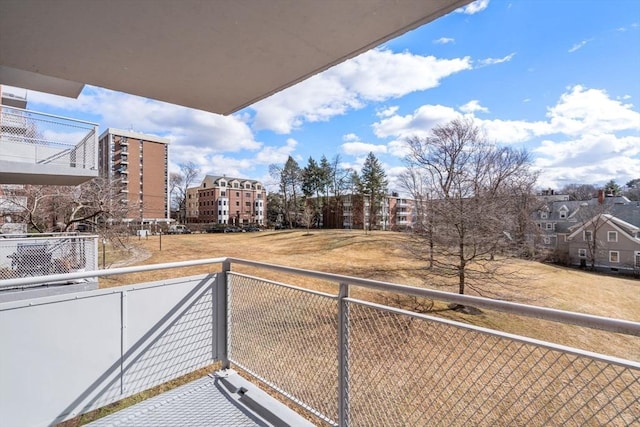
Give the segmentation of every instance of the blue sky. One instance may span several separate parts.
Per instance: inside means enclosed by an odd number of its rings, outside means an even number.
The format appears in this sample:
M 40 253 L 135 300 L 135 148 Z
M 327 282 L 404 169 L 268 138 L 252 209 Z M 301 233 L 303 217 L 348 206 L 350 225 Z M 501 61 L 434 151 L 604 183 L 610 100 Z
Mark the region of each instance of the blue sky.
M 432 127 L 462 116 L 472 116 L 491 141 L 529 150 L 534 157 L 534 167 L 541 172 L 539 187 L 559 188 L 569 183 L 601 184 L 613 178 L 621 185 L 640 175 L 640 0 L 478 0 L 470 5 L 400 37 L 259 102 L 231 116 L 220 116 L 87 85 L 77 100 L 28 91 L 29 108 L 100 123 L 102 129 L 113 127 L 170 137 L 170 170 L 175 171 L 179 163 L 194 161 L 203 173 L 248 177 L 270 183 L 268 164 L 284 162 L 290 154 L 304 167 L 310 155 L 318 161 L 323 154 L 330 159 L 339 154 L 344 167 L 359 169 L 369 151 L 373 151 L 385 166 L 392 190 L 399 190 L 394 178 L 403 170 L 404 141 L 408 136 L 426 136 Z

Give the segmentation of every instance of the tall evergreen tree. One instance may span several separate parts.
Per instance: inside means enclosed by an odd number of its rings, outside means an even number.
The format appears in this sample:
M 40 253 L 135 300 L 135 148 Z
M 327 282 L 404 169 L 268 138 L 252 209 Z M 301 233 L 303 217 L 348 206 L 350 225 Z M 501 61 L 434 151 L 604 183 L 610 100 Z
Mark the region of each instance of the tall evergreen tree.
M 387 191 L 388 183 L 385 172 L 380 162 L 371 151 L 367 157 L 362 168 L 360 179 L 360 185 L 359 192 L 363 195 L 365 199 L 369 198 L 369 205 L 368 209 L 369 213 L 368 224 L 370 230 L 374 224 L 377 224 L 379 219 L 385 220 L 385 218 L 378 218 L 380 212 L 384 202 Z
M 323 203 L 320 197 L 323 192 L 324 183 L 323 182 L 322 171 L 315 160 L 311 157 L 309 157 L 307 165 L 302 171 L 302 192 L 306 198 L 305 203 L 305 216 L 307 216 L 306 223 L 308 228 L 315 222 L 319 227 L 320 215 Z

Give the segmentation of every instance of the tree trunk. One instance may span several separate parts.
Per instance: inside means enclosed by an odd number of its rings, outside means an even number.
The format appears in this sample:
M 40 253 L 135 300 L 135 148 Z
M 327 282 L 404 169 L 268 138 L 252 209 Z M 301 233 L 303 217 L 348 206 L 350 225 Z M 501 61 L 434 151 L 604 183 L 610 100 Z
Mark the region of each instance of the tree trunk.
M 466 265 L 464 257 L 464 243 L 460 241 L 459 250 L 459 265 L 458 269 L 459 285 L 459 294 L 463 295 L 465 288 L 465 269 Z

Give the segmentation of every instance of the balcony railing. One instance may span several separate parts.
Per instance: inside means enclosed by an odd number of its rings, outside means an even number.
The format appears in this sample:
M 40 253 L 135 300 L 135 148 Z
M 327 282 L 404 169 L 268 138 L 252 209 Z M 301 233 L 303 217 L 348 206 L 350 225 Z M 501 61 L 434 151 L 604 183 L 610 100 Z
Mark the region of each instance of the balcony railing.
M 0 235 L 0 281 L 7 279 L 34 276 L 43 276 L 66 273 L 97 270 L 97 236 L 57 233 L 49 234 L 11 235 Z
M 553 322 L 558 325 L 576 325 L 582 335 L 602 333 L 640 343 L 640 323 L 543 308 L 369 280 L 229 258 L 213 259 L 51 276 L 55 280 L 79 279 L 91 275 L 108 276 L 171 268 L 222 265 L 217 272 L 54 297 L 0 304 L 0 375 L 0 411 L 7 426 L 42 425 L 57 422 L 123 398 L 218 361 L 223 368 L 236 367 L 253 376 L 308 413 L 317 422 L 332 425 L 628 425 L 640 423 L 640 362 L 634 361 L 404 310 L 370 300 L 380 292 L 434 299 Z M 336 292 L 324 293 L 294 285 L 312 281 L 335 284 Z M 2 281 L 0 285 L 31 285 L 43 278 L 25 278 Z M 258 270 L 262 276 L 288 277 L 289 285 L 255 275 Z
M 98 175 L 98 155 L 97 124 L 6 106 L 2 106 L 0 112 L 0 175 L 4 182 L 36 184 L 48 184 L 75 185 Z

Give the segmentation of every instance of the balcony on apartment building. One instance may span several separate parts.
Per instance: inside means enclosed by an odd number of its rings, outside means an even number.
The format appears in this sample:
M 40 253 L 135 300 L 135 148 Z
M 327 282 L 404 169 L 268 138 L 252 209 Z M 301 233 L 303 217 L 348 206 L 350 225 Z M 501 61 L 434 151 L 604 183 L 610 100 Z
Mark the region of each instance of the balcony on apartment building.
M 97 124 L 3 105 L 0 111 L 0 182 L 15 184 L 64 185 L 77 185 L 98 176 L 98 157 Z
M 0 411 L 4 424 L 14 426 L 41 426 L 63 421 L 196 371 L 203 375 L 193 381 L 94 422 L 94 426 L 113 425 L 491 425 L 634 425 L 640 421 L 640 354 L 640 323 L 406 286 L 231 258 L 202 260 L 2 280 L 0 286 L 29 286 L 46 280 L 67 281 L 98 276 L 105 282 L 123 274 L 135 273 L 140 278 L 154 274 L 154 282 L 140 283 L 76 293 L 0 303 L 0 378 Z M 499 311 L 510 320 L 544 319 L 549 328 L 557 328 L 605 343 L 614 336 L 632 353 L 631 360 L 397 308 L 380 299 L 381 292 L 405 298 L 416 297 Z
M 98 236 L 74 233 L 46 233 L 28 234 L 0 234 L 0 283 L 6 280 L 77 272 L 94 271 L 98 269 Z M 56 281 L 43 278 L 40 282 L 23 285 L 0 285 L 0 302 L 34 298 L 39 296 L 82 291 L 97 289 L 97 279 L 93 277 L 80 279 Z

